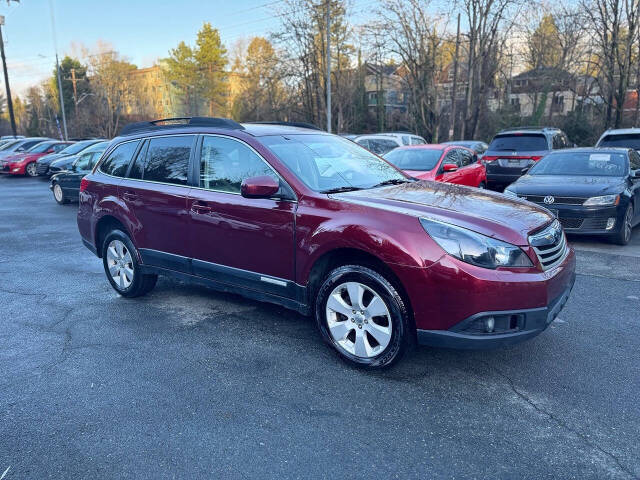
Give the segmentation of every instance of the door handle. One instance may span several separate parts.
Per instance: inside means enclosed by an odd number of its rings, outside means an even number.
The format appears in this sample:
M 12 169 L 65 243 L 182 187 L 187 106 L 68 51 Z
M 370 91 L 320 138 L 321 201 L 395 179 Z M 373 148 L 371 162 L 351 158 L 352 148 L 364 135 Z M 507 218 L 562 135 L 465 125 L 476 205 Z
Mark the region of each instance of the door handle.
M 131 192 L 124 192 L 123 197 L 125 200 L 129 201 L 133 201 L 137 200 L 138 196 L 135 194 Z
M 194 202 L 192 205 L 191 210 L 195 213 L 202 214 L 210 212 L 212 210 L 211 207 L 204 203 L 200 202 Z

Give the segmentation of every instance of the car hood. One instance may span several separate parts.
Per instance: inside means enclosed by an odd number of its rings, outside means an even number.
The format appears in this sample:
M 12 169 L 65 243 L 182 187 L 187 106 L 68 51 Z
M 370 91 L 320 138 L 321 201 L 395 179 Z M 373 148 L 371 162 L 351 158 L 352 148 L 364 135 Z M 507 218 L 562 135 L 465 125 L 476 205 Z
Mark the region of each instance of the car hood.
M 45 155 L 38 159 L 38 163 L 41 164 L 49 164 L 54 161 L 65 157 L 69 155 L 67 154 L 53 153 L 55 154 L 51 154 Z
M 15 154 L 8 156 L 7 155 L 4 159 L 8 162 L 20 162 L 35 156 L 37 154 L 23 153 L 17 153 L 19 154 Z
M 453 224 L 498 239 L 517 245 L 528 245 L 528 235 L 552 222 L 554 218 L 550 212 L 533 204 L 522 200 L 509 198 L 499 193 L 452 184 L 430 181 L 421 181 L 392 186 L 335 194 L 330 197 L 343 201 L 435 220 Z
M 524 175 L 508 188 L 518 195 L 546 195 L 576 197 L 590 197 L 594 196 L 621 193 L 624 189 L 624 179 L 620 177 L 586 176 L 531 175 Z

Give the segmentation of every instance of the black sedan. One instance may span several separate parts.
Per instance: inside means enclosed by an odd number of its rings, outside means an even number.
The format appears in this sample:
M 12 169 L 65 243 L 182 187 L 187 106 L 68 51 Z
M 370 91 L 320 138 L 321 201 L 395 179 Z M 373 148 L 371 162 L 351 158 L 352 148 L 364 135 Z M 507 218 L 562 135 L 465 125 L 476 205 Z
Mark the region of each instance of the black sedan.
M 101 142 L 87 149 L 75 157 L 75 161 L 65 170 L 55 174 L 51 177 L 50 188 L 52 190 L 55 200 L 60 204 L 65 204 L 71 201 L 78 201 L 80 184 L 83 177 L 88 174 L 99 159 L 106 148 L 109 142 Z
M 522 198 L 545 207 L 558 217 L 566 232 L 574 234 L 607 235 L 616 243 L 624 245 L 629 242 L 632 228 L 640 223 L 640 155 L 635 150 L 615 148 L 584 148 L 559 150 L 547 155 L 536 164 L 522 177 L 505 190 L 506 195 Z
M 52 162 L 59 159 L 75 155 L 102 140 L 97 139 L 95 140 L 87 140 L 74 143 L 57 153 L 50 154 L 42 157 L 37 160 L 37 174 L 43 176 L 50 176 L 49 167 Z

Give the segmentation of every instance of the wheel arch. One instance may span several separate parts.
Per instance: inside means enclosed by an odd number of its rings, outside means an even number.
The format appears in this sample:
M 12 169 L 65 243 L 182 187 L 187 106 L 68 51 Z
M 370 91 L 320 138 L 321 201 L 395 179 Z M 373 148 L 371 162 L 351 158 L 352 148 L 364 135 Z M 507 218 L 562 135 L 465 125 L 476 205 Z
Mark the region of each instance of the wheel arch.
M 371 253 L 361 249 L 350 247 L 340 247 L 329 250 L 316 259 L 311 268 L 308 276 L 307 289 L 310 310 L 314 312 L 315 306 L 315 300 L 323 279 L 328 272 L 341 266 L 355 264 L 369 268 L 384 276 L 393 286 L 401 297 L 407 308 L 411 324 L 415 332 L 415 324 L 413 310 L 409 296 L 400 278 L 382 259 Z
M 118 229 L 126 233 L 131 238 L 130 233 L 123 223 L 114 216 L 109 214 L 108 214 L 101 217 L 96 224 L 95 231 L 95 241 L 96 251 L 99 258 L 102 258 L 102 245 L 107 234 L 114 229 Z

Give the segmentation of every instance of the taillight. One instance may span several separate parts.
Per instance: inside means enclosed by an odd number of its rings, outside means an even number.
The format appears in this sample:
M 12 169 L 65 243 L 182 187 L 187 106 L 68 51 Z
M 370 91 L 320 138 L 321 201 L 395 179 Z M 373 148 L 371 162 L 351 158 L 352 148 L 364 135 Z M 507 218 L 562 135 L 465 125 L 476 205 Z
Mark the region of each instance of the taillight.
M 539 160 L 543 157 L 541 156 L 531 156 L 530 159 L 537 162 Z
M 89 185 L 90 184 L 89 180 L 85 177 L 84 176 L 81 180 L 80 187 L 80 192 L 84 192 Z
M 497 160 L 498 157 L 496 156 L 488 156 L 486 155 L 482 157 L 482 161 L 493 161 Z

